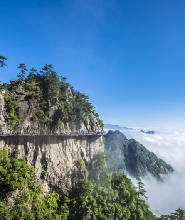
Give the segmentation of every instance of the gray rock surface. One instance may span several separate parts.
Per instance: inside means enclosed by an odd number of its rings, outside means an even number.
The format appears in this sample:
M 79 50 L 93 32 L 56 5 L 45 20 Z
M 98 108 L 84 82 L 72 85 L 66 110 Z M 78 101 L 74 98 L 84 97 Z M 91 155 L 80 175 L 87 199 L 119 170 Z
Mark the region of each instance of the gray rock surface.
M 0 147 L 6 146 L 10 155 L 14 149 L 19 150 L 19 155 L 21 159 L 25 154 L 27 157 L 27 164 L 35 166 L 36 176 L 36 182 L 42 185 L 43 193 L 47 193 L 52 191 L 59 192 L 65 191 L 68 188 L 72 187 L 78 181 L 80 177 L 79 168 L 79 161 L 81 157 L 86 164 L 92 161 L 94 157 L 98 152 L 104 152 L 104 147 L 102 139 L 102 136 L 94 135 L 90 136 L 84 135 L 74 137 L 70 136 L 47 136 L 43 135 L 33 136 L 18 136 L 9 135 L 5 136 L 0 136 Z
M 32 120 L 35 115 L 37 107 L 36 100 L 29 98 L 31 94 L 26 88 L 24 81 L 23 84 L 18 87 L 13 93 L 9 91 L 2 91 L 2 95 L 0 92 L 0 134 L 2 131 L 6 134 L 10 134 L 15 132 L 19 132 L 22 134 L 28 131 L 34 131 L 38 134 L 52 134 L 57 131 L 62 132 L 69 132 L 73 130 L 77 130 L 77 126 L 79 131 L 83 130 L 83 131 L 87 132 L 92 131 L 96 132 L 102 129 L 101 128 L 96 118 L 93 113 L 86 117 L 87 120 L 86 123 L 79 121 L 78 124 L 68 122 L 58 121 L 57 108 L 58 110 L 58 102 L 54 106 L 49 101 L 49 118 L 57 121 L 49 128 L 47 124 L 42 121 L 38 118 L 38 120 Z M 12 126 L 7 116 L 6 108 L 6 97 L 12 96 L 11 95 L 15 97 L 19 107 L 19 116 L 21 119 L 19 125 Z M 74 99 L 69 89 L 68 94 L 68 100 Z

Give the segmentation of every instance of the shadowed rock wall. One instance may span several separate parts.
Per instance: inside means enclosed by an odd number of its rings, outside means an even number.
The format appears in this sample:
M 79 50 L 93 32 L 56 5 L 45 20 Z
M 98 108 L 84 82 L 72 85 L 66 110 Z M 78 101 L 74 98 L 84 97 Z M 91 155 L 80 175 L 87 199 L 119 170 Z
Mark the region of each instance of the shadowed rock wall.
M 27 156 L 27 164 L 35 166 L 36 176 L 36 182 L 41 184 L 44 193 L 51 192 L 49 191 L 61 192 L 68 188 L 72 187 L 78 180 L 79 176 L 79 167 L 78 163 L 81 157 L 87 164 L 93 160 L 94 156 L 99 152 L 104 152 L 104 146 L 102 140 L 102 136 L 94 135 L 89 136 L 87 135 L 83 135 L 74 137 L 70 136 L 46 136 L 42 135 L 34 136 L 15 136 L 0 136 L 0 147 L 4 146 L 8 147 L 8 152 L 12 153 L 14 149 L 19 150 L 20 157 Z

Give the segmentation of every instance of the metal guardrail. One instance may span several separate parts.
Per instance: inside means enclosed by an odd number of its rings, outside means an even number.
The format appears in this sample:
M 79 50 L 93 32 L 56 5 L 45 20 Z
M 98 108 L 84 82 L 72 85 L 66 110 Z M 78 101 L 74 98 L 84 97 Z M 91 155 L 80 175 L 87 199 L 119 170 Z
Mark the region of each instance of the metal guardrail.
M 58 133 L 56 132 L 52 134 L 53 133 L 47 133 L 31 132 L 24 132 L 26 133 L 16 132 L 8 133 L 0 132 L 0 136 L 87 136 L 98 135 L 102 136 L 100 135 L 105 135 L 106 133 L 106 131 L 102 131 L 100 132 L 66 132 Z

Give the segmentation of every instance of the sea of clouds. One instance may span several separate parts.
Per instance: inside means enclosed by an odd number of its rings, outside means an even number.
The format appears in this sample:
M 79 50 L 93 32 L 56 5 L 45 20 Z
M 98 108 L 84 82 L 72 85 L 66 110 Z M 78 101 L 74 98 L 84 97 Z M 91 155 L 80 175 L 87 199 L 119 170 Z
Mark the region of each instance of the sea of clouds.
M 124 129 L 120 131 L 125 134 L 128 139 L 133 138 L 140 142 L 142 144 L 149 150 L 153 152 L 160 158 L 171 165 L 175 170 L 174 174 L 163 175 L 164 181 L 162 182 L 157 181 L 156 179 L 150 176 L 141 180 L 145 183 L 145 189 L 147 192 L 148 202 L 153 212 L 158 215 L 163 214 L 169 214 L 175 211 L 179 207 L 185 210 L 185 130 L 164 129 L 154 128 L 156 129 L 140 128 L 135 128 L 132 130 L 128 130 Z M 148 134 L 140 132 L 141 129 L 146 131 L 151 130 L 155 130 L 156 134 Z M 130 177 L 135 184 L 136 180 Z

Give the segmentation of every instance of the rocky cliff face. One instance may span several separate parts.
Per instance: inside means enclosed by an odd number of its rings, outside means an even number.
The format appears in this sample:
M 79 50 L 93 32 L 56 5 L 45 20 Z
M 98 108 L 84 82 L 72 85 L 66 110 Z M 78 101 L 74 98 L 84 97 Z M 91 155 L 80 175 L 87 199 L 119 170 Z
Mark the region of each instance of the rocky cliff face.
M 47 112 L 47 119 L 44 112 L 44 111 L 38 107 L 38 104 L 35 99 L 31 98 L 30 92 L 26 90 L 24 83 L 18 90 L 15 90 L 13 95 L 8 91 L 3 90 L 1 95 L 0 93 L 0 132 L 7 134 L 11 134 L 15 132 L 22 134 L 28 132 L 35 132 L 38 134 L 54 134 L 57 130 L 59 133 L 64 132 L 69 132 L 73 130 L 77 130 L 79 131 L 83 130 L 85 132 L 94 131 L 96 132 L 101 129 L 97 119 L 92 112 L 85 116 L 85 120 L 72 121 L 72 120 L 65 121 L 61 119 L 59 115 L 61 114 L 62 110 L 59 110 L 57 104 L 50 106 Z M 12 99 L 15 99 L 17 110 L 15 106 L 10 107 L 10 103 L 13 102 Z M 7 109 L 11 107 L 13 109 Z
M 51 136 L 40 135 L 36 136 L 0 136 L 0 147 L 7 146 L 10 154 L 14 149 L 19 150 L 20 157 L 27 156 L 27 164 L 35 166 L 36 176 L 36 182 L 42 185 L 43 193 L 46 193 L 51 191 L 60 192 L 65 191 L 66 189 L 71 187 L 79 180 L 80 176 L 79 167 L 80 169 L 79 160 L 83 159 L 87 166 L 93 159 L 95 155 L 99 152 L 104 152 L 104 147 L 102 141 L 102 137 L 97 135 L 84 135 L 74 137 L 68 136 Z
M 3 96 L 0 94 L 0 130 L 2 133 L 3 127 L 8 127 L 6 126 L 5 117 L 5 112 L 4 107 L 5 105 Z

